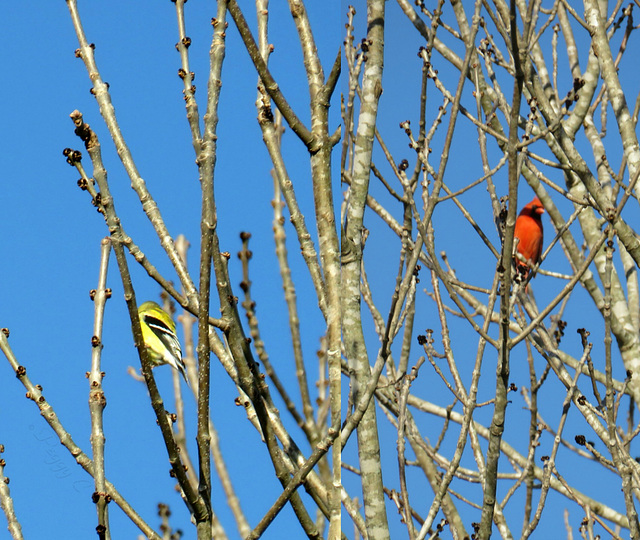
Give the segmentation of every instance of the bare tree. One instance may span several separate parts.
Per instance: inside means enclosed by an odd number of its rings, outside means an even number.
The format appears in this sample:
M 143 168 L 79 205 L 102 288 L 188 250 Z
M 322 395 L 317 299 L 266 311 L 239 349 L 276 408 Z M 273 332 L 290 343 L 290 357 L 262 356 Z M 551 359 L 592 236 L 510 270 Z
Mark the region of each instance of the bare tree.
M 393 539 L 518 537 L 603 536 L 640 538 L 636 508 L 640 478 L 635 439 L 640 431 L 635 409 L 640 400 L 640 295 L 636 273 L 640 257 L 637 211 L 640 154 L 636 133 L 640 96 L 631 112 L 626 96 L 636 91 L 632 51 L 633 7 L 586 0 L 580 12 L 569 1 L 441 2 L 368 0 L 343 8 L 344 40 L 323 64 L 316 42 L 327 21 L 313 19 L 302 0 L 287 1 L 300 46 L 307 103 L 298 109 L 270 69 L 270 57 L 281 36 L 271 28 L 268 0 L 256 0 L 255 25 L 237 0 L 221 0 L 214 5 L 206 91 L 195 92 L 193 50 L 183 0 L 175 0 L 178 65 L 199 185 L 200 239 L 173 234 L 128 144 L 76 0 L 66 0 L 78 43 L 76 57 L 84 63 L 105 129 L 179 285 L 142 251 L 108 179 L 96 110 L 70 113 L 79 146 L 63 153 L 107 225 L 93 298 L 95 310 L 89 378 L 90 451 L 73 437 L 29 373 L 31 359 L 11 349 L 8 330 L 0 331 L 0 347 L 27 393 L 70 454 L 93 479 L 98 538 L 111 538 L 113 503 L 149 538 L 179 537 L 169 506 L 160 503 L 158 531 L 109 480 L 108 438 L 102 418 L 109 393 L 101 360 L 105 311 L 116 280 L 124 295 L 141 366 L 139 378 L 146 387 L 176 484 L 199 538 L 281 536 L 280 510 L 290 504 L 300 537 Z M 273 237 L 280 281 L 273 284 L 286 304 L 281 336 L 264 336 L 256 310 L 250 230 L 236 239 L 241 267 L 234 273 L 217 216 L 220 99 L 229 34 L 236 31 L 255 71 L 257 123 L 272 166 Z M 212 415 L 212 361 L 223 368 L 272 468 L 254 473 L 282 487 L 253 523 L 227 464 L 238 456 L 225 454 Z M 174 372 L 172 408 L 156 381 L 138 317 L 136 266 L 159 286 L 167 312 L 178 306 L 189 392 Z M 540 260 L 518 260 L 519 239 L 514 233 L 519 210 L 535 195 L 544 207 L 545 246 Z M 0 502 L 13 538 L 21 538 L 25 517 L 16 512 L 0 459 Z M 343 58 L 346 66 L 342 82 L 342 129 L 331 115 Z M 303 159 L 309 165 L 311 189 L 305 191 L 289 171 Z M 288 342 L 287 362 L 271 362 L 271 338 Z M 292 270 L 291 243 L 299 249 L 305 276 Z M 187 265 L 190 240 L 200 247 L 197 270 Z M 311 329 L 318 358 L 308 358 L 305 328 Z M 115 256 L 119 276 L 107 275 L 110 252 Z M 297 298 L 302 288 L 315 299 L 301 307 Z M 223 503 L 231 508 L 232 522 L 219 518 Z M 189 422 L 198 427 L 194 446 L 187 436 Z M 335 174 L 339 162 L 343 191 L 340 197 Z
M 186 115 L 201 192 L 199 266 L 195 269 L 187 267 L 188 238 L 171 234 L 161 208 L 137 167 L 137 158 L 125 139 L 109 88 L 100 69 L 92 37 L 86 34 L 81 12 L 75 0 L 66 1 L 78 44 L 75 56 L 84 63 L 102 119 L 141 206 L 180 283 L 176 287 L 142 251 L 134 236 L 126 230 L 129 216 L 118 212 L 118 201 L 112 193 L 102 152 L 103 141 L 91 126 L 100 120 L 95 110 L 71 113 L 72 126 L 84 149 L 66 148 L 63 154 L 80 175 L 79 186 L 86 191 L 106 222 L 99 281 L 91 296 L 95 302 L 95 320 L 90 374 L 91 454 L 74 441 L 36 383 L 26 374 L 30 359 L 16 356 L 9 345 L 7 330 L 0 336 L 0 347 L 38 408 L 73 457 L 94 479 L 98 538 L 112 537 L 107 502 L 115 503 L 149 539 L 179 535 L 165 504 L 159 510 L 163 525 L 159 533 L 133 507 L 108 479 L 103 413 L 109 391 L 101 364 L 102 332 L 105 304 L 112 295 L 107 274 L 109 254 L 113 250 L 142 367 L 142 373 L 174 477 L 199 538 L 259 538 L 268 527 L 278 530 L 278 512 L 290 503 L 304 536 L 340 538 L 341 503 L 350 504 L 340 490 L 341 447 L 333 444 L 340 432 L 340 264 L 330 157 L 342 137 L 339 124 L 329 119 L 329 109 L 340 74 L 341 58 L 339 42 L 330 53 L 335 60 L 323 67 L 316 45 L 312 25 L 303 2 L 290 0 L 289 8 L 302 52 L 302 73 L 309 92 L 306 110 L 294 110 L 269 70 L 269 13 L 267 0 L 256 1 L 257 28 L 251 28 L 241 6 L 234 0 L 213 3 L 209 70 L 204 92 L 197 95 L 191 63 L 191 43 L 185 13 L 185 0 L 174 0 L 177 25 L 178 75 L 182 81 Z M 231 255 L 220 246 L 216 200 L 219 107 L 227 34 L 234 25 L 254 66 L 251 77 L 258 82 L 256 112 L 264 143 L 272 160 L 273 194 L 273 224 L 275 245 L 282 282 L 273 284 L 276 290 L 284 290 L 286 305 L 283 327 L 288 324 L 290 347 L 287 364 L 271 365 L 252 299 L 249 231 L 236 238 L 243 274 L 231 275 L 228 262 Z M 278 480 L 282 487 L 278 500 L 260 502 L 266 506 L 261 520 L 250 524 L 226 465 L 234 456 L 224 455 L 211 415 L 211 362 L 219 360 L 237 389 L 237 404 L 245 408 L 247 420 L 258 432 L 273 469 L 254 473 L 256 487 L 260 476 Z M 132 265 L 138 265 L 161 287 L 167 312 L 177 303 L 185 310 L 178 317 L 183 326 L 186 373 L 193 395 L 182 390 L 178 376 L 174 377 L 175 411 L 168 412 L 167 396 L 162 396 L 155 379 L 152 361 L 144 344 Z M 301 144 L 302 154 L 309 164 L 313 189 L 309 191 L 316 230 L 310 228 L 300 210 L 299 194 L 287 170 L 292 157 L 282 150 L 281 140 L 285 126 Z M 315 303 L 300 315 L 286 242 L 289 235 L 301 251 Z M 301 330 L 315 309 L 323 323 L 313 330 L 315 347 L 321 343 L 316 359 L 303 358 Z M 21 516 L 15 514 L 9 489 L 2 489 L 0 496 L 13 538 L 21 538 Z M 236 523 L 222 523 L 217 512 L 222 504 L 230 506 Z M 187 439 L 184 426 L 190 421 L 198 427 L 195 448 Z M 296 373 L 297 388 L 286 385 L 281 377 L 283 369 Z M 196 398 L 197 421 L 186 417 L 186 401 Z M 291 230 L 285 229 L 285 213 L 291 219 Z M 309 497 L 303 499 L 298 489 L 302 484 Z M 228 533 L 230 524 L 238 533 Z
M 344 448 L 353 430 L 357 432 L 357 454 L 344 454 L 345 467 L 360 478 L 359 487 L 345 475 L 347 491 L 362 490 L 367 538 L 488 537 L 496 530 L 504 538 L 529 537 L 535 532 L 561 538 L 555 507 L 567 509 L 565 536 L 571 538 L 574 525 L 585 535 L 640 536 L 636 508 L 640 470 L 631 450 L 640 428 L 633 419 L 639 396 L 639 339 L 637 197 L 639 151 L 636 131 L 639 97 L 632 111 L 625 96 L 637 91 L 627 74 L 635 69 L 625 52 L 633 30 L 632 7 L 585 1 L 583 14 L 570 2 L 415 2 L 360 2 L 349 8 L 345 49 L 348 72 L 341 160 L 343 182 L 347 183 L 342 216 L 344 372 L 350 381 L 349 407 L 341 441 Z M 519 210 L 535 193 L 549 216 L 542 259 L 533 282 L 513 271 L 514 227 Z M 411 103 L 411 118 L 397 117 L 405 102 Z M 402 526 L 389 513 L 388 499 L 397 507 Z M 614 474 L 601 481 L 598 468 Z M 411 150 L 398 150 L 401 137 Z M 628 418 L 619 407 L 628 402 Z M 366 338 L 373 330 L 378 342 Z

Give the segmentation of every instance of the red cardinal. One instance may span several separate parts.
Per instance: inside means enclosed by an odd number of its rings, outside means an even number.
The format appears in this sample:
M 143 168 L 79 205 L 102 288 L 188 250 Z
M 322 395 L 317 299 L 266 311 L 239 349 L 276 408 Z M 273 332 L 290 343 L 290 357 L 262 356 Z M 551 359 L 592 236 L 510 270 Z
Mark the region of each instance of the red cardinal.
M 514 240 L 518 238 L 517 250 L 528 262 L 528 264 L 516 257 L 514 259 L 517 274 L 521 276 L 526 280 L 530 277 L 531 272 L 530 268 L 537 264 L 540 260 L 542 252 L 543 242 L 543 228 L 541 220 L 541 216 L 544 212 L 544 208 L 539 198 L 535 197 L 532 201 L 527 204 L 521 211 L 515 223 Z

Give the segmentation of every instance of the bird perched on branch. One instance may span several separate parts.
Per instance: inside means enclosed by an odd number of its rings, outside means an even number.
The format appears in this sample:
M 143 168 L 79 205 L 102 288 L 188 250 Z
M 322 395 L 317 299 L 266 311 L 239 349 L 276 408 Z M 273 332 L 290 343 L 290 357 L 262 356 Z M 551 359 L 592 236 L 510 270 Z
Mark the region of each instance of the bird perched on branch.
M 168 364 L 179 371 L 188 384 L 185 372 L 185 366 L 181 354 L 181 348 L 176 333 L 176 326 L 170 315 L 154 302 L 148 301 L 139 306 L 138 310 L 143 338 L 151 361 L 154 366 Z
M 527 204 L 520 212 L 515 224 L 514 237 L 514 243 L 517 238 L 517 253 L 521 255 L 523 259 L 514 255 L 514 260 L 517 276 L 523 281 L 528 281 L 532 276 L 534 266 L 540 262 L 543 244 L 543 228 L 541 216 L 544 212 L 544 208 L 539 198 L 535 197 L 532 201 Z

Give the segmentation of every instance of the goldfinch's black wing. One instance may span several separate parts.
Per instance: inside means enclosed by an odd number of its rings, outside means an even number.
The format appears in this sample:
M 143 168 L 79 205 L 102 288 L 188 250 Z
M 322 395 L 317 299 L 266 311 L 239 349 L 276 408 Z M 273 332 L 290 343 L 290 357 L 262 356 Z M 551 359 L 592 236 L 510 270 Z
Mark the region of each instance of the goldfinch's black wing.
M 149 314 L 144 314 L 143 317 L 146 324 L 171 353 L 176 359 L 181 359 L 181 348 L 174 330 L 161 320 Z

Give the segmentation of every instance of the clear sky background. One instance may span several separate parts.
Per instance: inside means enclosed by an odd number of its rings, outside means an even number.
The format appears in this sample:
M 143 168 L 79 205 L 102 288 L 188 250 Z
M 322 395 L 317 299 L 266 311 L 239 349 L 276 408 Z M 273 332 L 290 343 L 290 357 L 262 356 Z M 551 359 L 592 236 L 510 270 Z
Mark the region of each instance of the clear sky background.
M 36 1 L 2 8 L 4 78 L 0 90 L 0 118 L 3 128 L 0 156 L 0 230 L 4 255 L 0 260 L 0 326 L 11 329 L 10 345 L 34 383 L 42 384 L 47 398 L 78 445 L 90 456 L 87 370 L 90 366 L 93 307 L 88 292 L 97 286 L 100 240 L 109 232 L 87 195 L 76 186 L 78 175 L 61 154 L 65 147 L 83 149 L 68 115 L 77 108 L 99 136 L 115 203 L 125 229 L 161 273 L 178 282 L 138 202 L 100 116 L 84 65 L 73 54 L 78 45 L 65 2 Z M 195 277 L 199 256 L 200 188 L 183 101 L 174 6 L 171 2 L 81 2 L 80 11 L 89 41 L 96 44 L 96 57 L 103 79 L 108 82 L 122 132 L 172 235 L 185 234 L 192 244 L 189 263 Z M 272 236 L 273 183 L 255 109 L 257 75 L 230 19 L 220 107 L 216 197 L 222 248 L 231 252 L 232 284 L 240 295 L 239 232 L 251 231 L 253 295 L 265 345 L 286 384 L 295 384 L 289 340 L 284 338 L 287 320 Z M 95 533 L 94 483 L 58 442 L 6 362 L 0 362 L 0 438 L 16 512 L 27 538 L 91 538 Z M 127 366 L 138 366 L 120 281 L 112 256 L 108 284 L 115 293 L 107 304 L 104 334 L 106 476 L 153 527 L 157 527 L 156 506 L 160 501 L 171 505 L 173 527 L 183 527 L 193 539 L 188 513 L 173 486 L 167 457 L 144 386 L 127 375 Z M 235 406 L 236 389 L 217 363 L 213 363 L 212 415 L 235 487 L 252 526 L 256 524 L 281 491 L 267 453 L 241 407 Z M 410 118 L 417 127 L 420 66 L 417 51 L 423 43 L 394 2 L 388 2 L 384 89 L 378 121 L 396 161 L 415 158 L 398 123 Z M 450 202 L 437 208 L 438 250 L 446 249 L 461 279 L 489 288 L 496 261 Z M 270 41 L 276 46 L 269 65 L 288 100 L 308 124 L 308 92 L 295 28 L 284 2 L 271 2 Z M 368 213 L 364 223 L 373 233 L 364 257 L 369 277 L 385 317 L 395 285 L 397 238 Z M 313 371 L 323 322 L 288 220 L 289 253 L 301 312 L 304 356 Z M 191 0 L 186 6 L 190 53 L 200 107 L 203 115 L 214 3 Z M 342 40 L 347 3 L 307 1 L 322 63 L 327 74 Z M 583 326 L 591 330 L 595 357 L 602 357 L 602 320 L 581 290 L 567 311 L 569 352 L 579 357 L 581 350 L 576 328 Z M 314 229 L 307 152 L 289 130 L 283 140 L 290 170 L 309 229 Z M 447 170 L 452 187 L 462 187 L 478 169 L 477 132 L 467 121 Z M 395 431 L 379 414 L 384 451 L 385 484 L 398 490 Z M 594 497 L 605 491 L 620 509 L 621 495 L 618 480 L 596 468 L 567 469 L 566 475 L 592 475 Z M 499 245 L 484 187 L 465 196 L 463 200 L 495 244 Z M 542 539 L 562 529 L 566 499 L 552 494 L 537 534 Z M 459 366 L 468 365 L 468 382 L 477 343 L 467 324 L 454 322 Z M 441 403 L 450 398 L 426 365 L 413 389 L 419 396 Z M 263 538 L 300 538 L 301 531 L 288 505 Z M 158 298 L 159 287 L 133 262 L 131 266 L 138 302 Z M 110 518 L 114 538 L 135 538 L 139 530 L 111 503 Z M 563 284 L 540 275 L 532 285 L 540 306 L 550 300 Z M 529 385 L 523 345 L 512 356 L 512 378 L 517 386 Z M 415 328 L 439 328 L 432 304 L 423 295 Z M 488 398 L 494 390 L 495 354 L 489 351 L 484 365 L 485 381 L 478 401 Z M 214 505 L 230 538 L 238 537 L 227 506 L 214 496 Z M 424 516 L 432 493 L 423 478 L 412 477 L 410 489 L 425 493 L 425 503 L 413 501 Z M 544 263 L 552 270 L 569 272 L 568 264 L 558 248 Z M 392 539 L 406 534 L 394 506 L 388 503 Z M 437 440 L 441 423 L 421 416 L 418 421 L 424 433 Z M 164 396 L 172 388 L 169 367 L 154 371 Z M 526 440 L 529 426 L 523 421 L 521 430 L 509 433 L 513 444 Z M 363 0 L 356 4 L 360 39 L 365 35 Z M 189 432 L 195 450 L 195 410 L 188 402 Z M 356 496 L 359 480 L 344 470 L 344 484 Z M 524 403 L 520 394 L 513 393 L 509 414 L 520 412 Z M 553 426 L 561 411 L 554 404 L 542 412 Z M 336 204 L 340 203 L 338 151 L 334 158 Z M 372 331 L 366 336 L 371 359 L 380 344 Z M 355 464 L 355 435 L 345 451 L 345 460 Z M 339 124 L 339 100 L 333 99 L 331 129 Z M 533 197 L 531 189 L 522 184 L 519 207 Z M 507 193 L 505 170 L 496 180 L 500 196 Z M 572 416 L 571 433 L 584 433 L 584 424 Z M 626 84 L 638 88 L 637 74 L 625 70 Z M 477 411 L 477 418 L 487 423 L 491 412 L 490 407 Z M 242 6 L 255 30 L 253 5 Z M 384 197 L 380 183 L 372 182 L 372 194 Z M 479 518 L 473 511 L 462 517 L 468 525 Z M 545 391 L 565 393 L 557 383 L 550 383 Z M 557 197 L 556 204 L 570 214 L 570 205 Z M 9 537 L 0 519 L 0 539 Z M 443 448 L 452 448 L 456 440 L 446 440 Z M 553 235 L 546 216 L 547 240 Z M 421 282 L 430 289 L 425 270 Z M 576 527 L 582 516 L 572 513 Z M 638 227 L 637 214 L 628 221 Z

